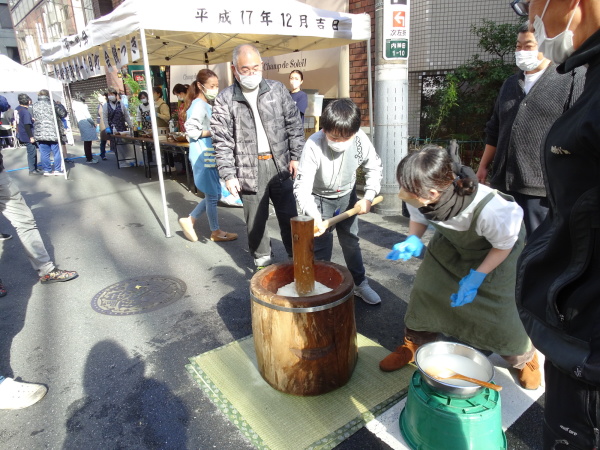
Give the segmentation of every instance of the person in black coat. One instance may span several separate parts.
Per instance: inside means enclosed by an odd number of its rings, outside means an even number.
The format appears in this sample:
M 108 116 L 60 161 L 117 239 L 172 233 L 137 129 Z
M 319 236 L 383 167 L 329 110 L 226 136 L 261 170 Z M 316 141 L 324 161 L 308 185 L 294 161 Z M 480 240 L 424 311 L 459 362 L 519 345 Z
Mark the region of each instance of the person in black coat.
M 594 0 L 568 1 L 533 0 L 525 3 L 519 2 L 512 7 L 522 14 L 528 13 L 541 51 L 556 64 L 558 73 L 568 73 L 587 64 L 585 87 L 579 99 L 564 112 L 551 127 L 542 145 L 542 161 L 549 205 L 549 215 L 529 239 L 520 259 L 517 271 L 516 296 L 521 318 L 533 343 L 545 356 L 546 393 L 544 419 L 544 449 L 587 449 L 600 448 L 600 113 L 600 2 Z

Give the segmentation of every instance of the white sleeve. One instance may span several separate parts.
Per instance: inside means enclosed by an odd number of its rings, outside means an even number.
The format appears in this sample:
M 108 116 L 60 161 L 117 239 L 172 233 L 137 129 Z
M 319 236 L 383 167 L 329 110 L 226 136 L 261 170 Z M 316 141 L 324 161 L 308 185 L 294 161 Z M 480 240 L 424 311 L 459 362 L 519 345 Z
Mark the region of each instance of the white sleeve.
M 365 148 L 365 155 L 362 167 L 365 172 L 365 191 L 364 198 L 370 201 L 372 201 L 381 190 L 382 170 L 382 163 L 380 158 L 371 142 L 366 135 L 361 131 L 359 135 L 362 146 Z
M 205 121 L 206 113 L 206 109 L 200 105 L 193 105 L 195 106 L 190 106 L 192 109 L 189 117 L 184 124 L 187 136 L 191 139 L 195 139 L 196 140 L 200 138 L 204 130 L 203 125 Z
M 500 195 L 496 194 L 492 200 L 484 207 L 479 216 L 476 226 L 476 230 L 477 234 L 487 239 L 494 248 L 504 250 L 511 249 L 518 239 L 523 219 L 523 212 L 520 206 L 515 202 L 505 200 Z
M 410 220 L 414 222 L 426 225 L 429 225 L 429 221 L 424 216 L 417 208 L 409 204 L 406 204 L 408 210 L 410 215 Z
M 316 172 L 319 170 L 321 150 L 314 140 L 310 139 L 306 141 L 300 160 L 298 168 L 298 172 L 294 181 L 294 194 L 298 207 L 299 214 L 304 214 L 320 221 L 321 215 L 312 195 L 312 191 Z

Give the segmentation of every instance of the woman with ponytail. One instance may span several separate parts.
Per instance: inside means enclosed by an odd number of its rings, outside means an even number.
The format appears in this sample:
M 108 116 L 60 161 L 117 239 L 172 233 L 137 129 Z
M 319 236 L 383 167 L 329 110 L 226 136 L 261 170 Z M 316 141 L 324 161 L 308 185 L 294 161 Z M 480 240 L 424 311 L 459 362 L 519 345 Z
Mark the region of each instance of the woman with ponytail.
M 420 257 L 424 245 L 421 238 L 430 224 L 435 230 L 417 273 L 405 317 L 405 342 L 379 363 L 382 371 L 396 370 L 413 361 L 418 346 L 436 340 L 440 334 L 452 337 L 476 348 L 497 353 L 518 371 L 519 383 L 526 389 L 538 389 L 541 379 L 536 351 L 528 337 L 519 317 L 515 301 L 516 261 L 524 246 L 523 211 L 513 198 L 478 183 L 476 175 L 471 168 L 460 164 L 455 140 L 449 150 L 433 145 L 427 145 L 419 151 L 408 155 L 398 164 L 397 177 L 400 188 L 399 197 L 405 202 L 410 213 L 409 235 L 404 242 L 395 245 L 387 259 L 408 261 L 412 257 Z
M 194 181 L 198 189 L 204 193 L 205 197 L 194 209 L 188 217 L 180 218 L 179 222 L 186 238 L 193 242 L 199 240 L 193 226 L 199 216 L 205 212 L 208 217 L 212 241 L 231 241 L 237 239 L 238 235 L 220 230 L 218 220 L 217 205 L 221 195 L 221 189 L 211 137 L 210 120 L 212 109 L 208 102 L 212 102 L 218 93 L 218 77 L 214 72 L 208 69 L 203 69 L 198 72 L 195 82 L 189 86 L 185 100 L 186 115 L 187 119 L 185 123 L 186 134 L 190 143 L 189 150 L 189 158 L 193 169 Z

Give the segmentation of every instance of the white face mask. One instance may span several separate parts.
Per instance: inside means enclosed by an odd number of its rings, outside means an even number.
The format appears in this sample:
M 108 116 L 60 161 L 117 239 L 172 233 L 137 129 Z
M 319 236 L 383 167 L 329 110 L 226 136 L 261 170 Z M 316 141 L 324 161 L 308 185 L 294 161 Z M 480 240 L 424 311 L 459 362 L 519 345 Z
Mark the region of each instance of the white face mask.
M 534 35 L 538 43 L 539 51 L 543 53 L 545 57 L 557 64 L 561 64 L 574 52 L 573 37 L 573 32 L 568 29 L 575 14 L 575 10 L 570 18 L 566 28 L 563 32 L 552 38 L 548 38 L 546 33 L 544 24 L 542 20 L 550 1 L 548 0 L 545 6 L 541 17 L 536 15 L 533 24 L 534 30 Z M 579 1 L 576 6 L 578 6 Z
M 290 84 L 293 90 L 299 89 L 301 85 L 301 81 L 299 80 L 292 80 L 291 79 Z
M 349 139 L 349 140 L 342 142 L 331 141 L 330 139 L 327 139 L 327 143 L 329 148 L 333 151 L 339 153 L 346 151 L 352 144 L 353 140 L 353 138 Z
M 515 54 L 516 65 L 523 71 L 531 71 L 536 69 L 540 65 L 542 61 L 538 60 L 538 53 L 537 49 L 532 51 L 516 51 Z
M 218 94 L 219 91 L 218 88 L 214 88 L 216 89 L 205 89 L 205 93 L 204 93 L 207 100 L 211 101 L 215 99 Z
M 112 95 L 109 95 L 108 98 L 109 101 L 114 102 L 116 101 L 116 96 Z
M 147 100 L 149 99 L 145 98 L 141 100 L 142 104 L 147 105 L 149 101 Z
M 236 72 L 239 77 L 239 81 L 242 87 L 249 90 L 253 90 L 257 88 L 262 80 L 262 72 L 257 72 L 252 75 L 243 75 L 238 72 L 237 68 L 235 68 Z

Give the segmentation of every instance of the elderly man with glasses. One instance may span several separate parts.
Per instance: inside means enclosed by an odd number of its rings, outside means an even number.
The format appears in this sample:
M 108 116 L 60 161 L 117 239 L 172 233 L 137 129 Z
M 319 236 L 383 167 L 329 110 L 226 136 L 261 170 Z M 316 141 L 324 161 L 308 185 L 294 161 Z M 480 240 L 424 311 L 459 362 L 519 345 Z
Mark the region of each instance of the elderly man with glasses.
M 580 98 L 557 119 L 542 142 L 542 163 L 550 208 L 547 218 L 531 237 L 521 256 L 517 273 L 516 297 L 524 325 L 535 346 L 546 356 L 545 365 L 546 394 L 544 417 L 544 449 L 600 449 L 600 106 L 600 0 L 532 0 L 528 2 L 514 1 L 510 4 L 520 16 L 528 14 L 530 26 L 544 55 L 558 65 L 558 73 L 570 73 L 577 67 L 587 66 L 585 86 Z
M 279 224 L 282 240 L 288 256 L 292 258 L 292 248 L 290 219 L 297 215 L 292 179 L 296 176 L 298 164 L 305 141 L 302 121 L 298 110 L 290 94 L 281 82 L 262 79 L 262 61 L 258 49 L 247 43 L 234 48 L 231 68 L 235 79 L 234 83 L 220 93 L 215 100 L 211 122 L 211 129 L 219 173 L 230 193 L 241 196 L 247 228 L 249 249 L 257 270 L 272 263 L 272 254 L 267 222 L 269 215 L 269 200 L 272 201 Z

